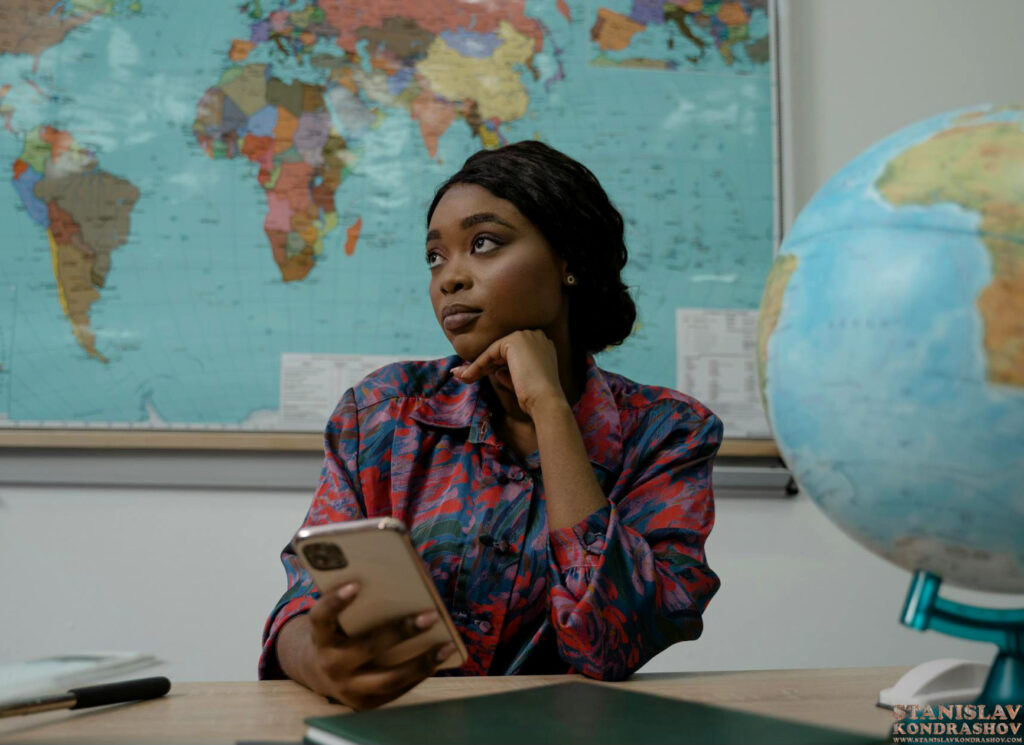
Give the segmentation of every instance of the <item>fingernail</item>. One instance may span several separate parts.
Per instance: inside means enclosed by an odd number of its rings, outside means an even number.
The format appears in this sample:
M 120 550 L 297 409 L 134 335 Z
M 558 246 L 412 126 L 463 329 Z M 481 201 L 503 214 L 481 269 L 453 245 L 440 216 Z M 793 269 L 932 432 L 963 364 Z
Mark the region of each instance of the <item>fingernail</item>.
M 347 600 L 353 597 L 357 592 L 359 588 L 358 583 L 349 583 L 342 586 L 337 592 L 337 597 L 343 600 Z
M 426 629 L 432 626 L 439 618 L 437 611 L 430 611 L 421 614 L 415 618 L 415 626 L 420 629 Z
M 443 662 L 453 654 L 456 650 L 455 644 L 447 644 L 439 650 L 436 657 L 438 663 Z

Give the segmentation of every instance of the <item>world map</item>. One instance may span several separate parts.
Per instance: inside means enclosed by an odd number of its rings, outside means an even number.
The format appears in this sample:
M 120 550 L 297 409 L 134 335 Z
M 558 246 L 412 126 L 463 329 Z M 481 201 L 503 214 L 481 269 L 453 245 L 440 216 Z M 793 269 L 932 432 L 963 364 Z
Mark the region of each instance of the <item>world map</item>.
M 676 307 L 756 308 L 771 263 L 775 212 L 770 24 L 765 0 L 731 2 L 614 0 L 596 5 L 562 0 L 416 2 L 412 0 L 214 3 L 142 0 L 13 0 L 0 7 L 0 158 L 11 170 L 11 189 L 0 203 L 0 427 L 133 425 L 160 428 L 278 429 L 293 426 L 280 415 L 287 388 L 281 362 L 299 354 L 431 359 L 451 352 L 430 308 L 422 247 L 426 207 L 437 186 L 477 149 L 538 138 L 589 165 L 625 216 L 631 257 L 624 276 L 638 302 L 638 323 L 629 342 L 599 355 L 598 364 L 646 382 L 674 386 Z

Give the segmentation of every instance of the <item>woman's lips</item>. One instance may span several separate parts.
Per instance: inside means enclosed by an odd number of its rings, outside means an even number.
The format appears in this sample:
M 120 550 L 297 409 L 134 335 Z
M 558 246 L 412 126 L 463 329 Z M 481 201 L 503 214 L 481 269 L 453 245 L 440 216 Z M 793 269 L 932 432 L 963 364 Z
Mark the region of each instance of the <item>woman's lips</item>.
M 454 332 L 458 332 L 466 329 L 475 322 L 482 313 L 482 311 L 462 311 L 448 315 L 443 320 L 444 327 L 447 331 Z

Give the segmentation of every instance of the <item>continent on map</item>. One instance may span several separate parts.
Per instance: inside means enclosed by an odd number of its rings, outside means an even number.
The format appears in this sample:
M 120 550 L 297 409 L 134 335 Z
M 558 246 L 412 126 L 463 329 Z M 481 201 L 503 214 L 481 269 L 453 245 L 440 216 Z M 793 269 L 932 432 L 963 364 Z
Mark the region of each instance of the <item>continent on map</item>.
M 405 109 L 418 124 L 429 155 L 435 158 L 438 141 L 456 119 L 462 119 L 486 148 L 504 143 L 499 127 L 524 115 L 530 100 L 521 79 L 521 67 L 538 79 L 532 56 L 543 49 L 545 32 L 541 23 L 525 15 L 525 1 L 467 3 L 462 0 L 426 3 L 415 0 L 322 0 L 296 10 L 278 9 L 261 18 L 257 3 L 246 7 L 253 21 L 249 42 L 256 44 L 271 44 L 298 57 L 311 53 L 318 38 L 331 41 L 344 53 L 340 56 L 318 55 L 314 63 L 333 70 L 327 85 L 327 98 L 333 102 L 330 90 L 339 85 L 364 102 Z
M 269 64 L 252 64 L 228 68 L 216 86 L 207 90 L 198 105 L 193 132 L 207 155 L 213 158 L 231 158 L 243 155 L 259 166 L 257 178 L 265 193 L 267 208 L 264 230 L 284 282 L 302 280 L 308 275 L 323 247 L 323 240 L 338 224 L 334 195 L 341 182 L 346 144 L 344 138 L 332 131 L 331 120 L 324 101 L 324 88 L 297 81 L 288 84 L 272 76 Z
M 43 52 L 61 42 L 69 32 L 100 15 L 112 14 L 120 6 L 124 5 L 132 12 L 139 10 L 138 3 L 119 3 L 112 0 L 36 0 L 5 0 L 0 6 L 0 54 L 27 54 L 38 58 Z
M 382 28 L 388 19 L 401 18 L 414 22 L 421 28 L 433 35 L 455 34 L 459 31 L 466 31 L 469 38 L 476 36 L 483 37 L 496 33 L 502 23 L 507 23 L 519 33 L 530 37 L 538 52 L 543 46 L 544 38 L 543 29 L 537 21 L 525 15 L 525 0 L 512 0 L 505 2 L 465 2 L 461 0 L 446 0 L 442 2 L 426 3 L 414 0 L 322 0 L 321 4 L 327 24 L 338 30 L 336 40 L 338 47 L 349 52 L 357 52 L 357 44 L 369 29 Z
M 76 340 L 90 356 L 105 362 L 106 358 L 98 351 L 90 324 L 90 307 L 98 300 L 110 269 L 112 252 L 126 242 L 130 231 L 130 215 L 139 197 L 138 189 L 128 181 L 100 169 L 94 153 L 78 144 L 70 133 L 43 125 L 27 133 L 21 156 L 13 163 L 13 183 L 30 217 L 47 231 L 58 296 L 65 315 L 70 320 Z
M 459 118 L 486 148 L 504 143 L 501 126 L 526 115 L 530 99 L 522 79 L 524 69 L 539 79 L 532 57 L 544 47 L 544 28 L 525 14 L 525 1 L 468 3 L 458 0 L 427 4 L 414 0 L 322 0 L 288 8 L 277 7 L 265 13 L 261 2 L 248 2 L 241 7 L 249 22 L 249 38 L 234 38 L 225 56 L 235 64 L 252 59 L 264 50 L 312 62 L 311 79 L 286 82 L 273 76 L 273 62 L 231 65 L 199 101 L 194 126 L 195 137 L 210 158 L 231 158 L 243 155 L 259 165 L 257 179 L 266 192 L 267 208 L 264 228 L 284 281 L 302 281 L 311 271 L 328 235 L 339 223 L 334 196 L 347 170 L 356 162 L 350 148 L 392 108 L 403 110 L 417 123 L 428 156 L 436 157 L 439 140 Z M 346 233 L 345 254 L 354 252 L 361 225 L 360 219 Z M 322 41 L 333 43 L 339 53 L 327 54 Z
M 931 205 L 950 202 L 980 214 L 979 234 L 991 257 L 992 281 L 980 292 L 976 302 L 985 327 L 984 340 L 988 379 L 995 383 L 1024 386 L 1024 210 L 1020 174 L 1024 168 L 1024 133 L 1018 123 L 992 122 L 946 130 L 905 151 L 890 161 L 875 186 L 886 201 L 896 206 Z
M 618 13 L 607 8 L 597 8 L 597 19 L 591 31 L 591 35 L 602 50 L 623 50 L 628 46 L 635 34 L 646 29 L 646 24 L 640 23 L 625 15 Z
M 525 116 L 529 102 L 527 93 L 521 81 L 517 66 L 528 66 L 535 51 L 534 40 L 520 33 L 509 23 L 502 21 L 494 33 L 494 49 L 481 56 L 466 53 L 466 49 L 460 50 L 455 36 L 448 37 L 457 45 L 452 47 L 442 34 L 435 37 L 424 59 L 418 61 L 415 68 L 420 77 L 421 95 L 430 96 L 434 102 L 473 102 L 476 114 L 486 122 L 494 123 L 492 129 L 476 129 L 484 146 L 496 146 L 500 143 L 496 132 L 501 123 Z M 436 132 L 431 143 L 424 137 L 429 149 L 436 150 Z M 450 103 L 452 114 L 457 111 L 456 104 Z
M 763 405 L 768 412 L 767 398 L 765 394 L 766 370 L 768 355 L 768 344 L 780 317 L 784 297 L 789 281 L 799 262 L 798 258 L 791 254 L 784 254 L 779 256 L 773 265 L 766 282 L 758 317 L 757 340 L 757 357 L 759 378 Z
M 742 47 L 751 64 L 764 64 L 770 60 L 769 34 L 752 37 L 750 28 L 752 15 L 756 12 L 767 14 L 767 0 L 632 0 L 631 10 L 627 15 L 605 7 L 598 7 L 590 35 L 600 51 L 593 64 L 672 69 L 678 66 L 676 60 L 645 57 L 612 58 L 606 53 L 627 51 L 637 35 L 654 28 L 671 24 L 680 35 L 696 49 L 696 53 L 685 57 L 688 63 L 697 64 L 705 55 L 709 46 L 713 46 L 726 64 L 732 66 L 736 60 L 735 48 Z M 666 43 L 671 50 L 675 44 L 675 37 L 669 36 Z

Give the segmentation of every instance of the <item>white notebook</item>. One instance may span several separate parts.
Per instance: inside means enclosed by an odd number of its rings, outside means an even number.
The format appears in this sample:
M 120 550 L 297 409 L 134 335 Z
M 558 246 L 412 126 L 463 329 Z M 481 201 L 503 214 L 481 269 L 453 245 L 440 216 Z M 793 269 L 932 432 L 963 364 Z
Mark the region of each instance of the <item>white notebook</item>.
M 152 655 L 135 652 L 84 652 L 66 654 L 4 664 L 0 664 L 0 702 L 65 691 L 71 688 L 120 677 L 134 671 L 161 663 Z

